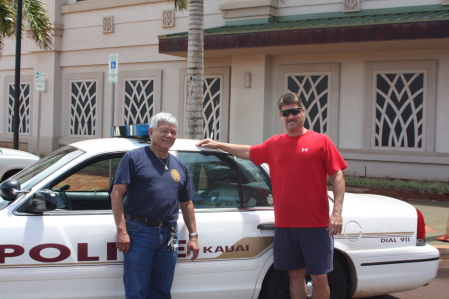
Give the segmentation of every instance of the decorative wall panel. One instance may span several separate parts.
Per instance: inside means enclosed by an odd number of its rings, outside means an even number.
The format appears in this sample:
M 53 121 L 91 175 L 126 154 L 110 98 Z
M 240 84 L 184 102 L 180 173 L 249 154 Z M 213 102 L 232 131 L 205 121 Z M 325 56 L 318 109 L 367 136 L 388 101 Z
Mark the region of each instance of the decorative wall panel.
M 106 16 L 104 17 L 103 18 L 103 33 L 113 33 L 114 31 L 114 17 L 112 16 Z
M 144 124 L 142 123 L 150 124 L 150 118 L 155 114 L 154 103 L 154 79 L 126 79 L 124 82 L 124 121 L 126 125 L 131 124 Z
M 30 134 L 30 99 L 31 83 L 20 83 L 19 111 L 19 134 Z M 8 108 L 7 125 L 8 133 L 13 133 L 14 110 L 15 94 L 15 83 L 8 83 Z
M 163 26 L 161 27 L 173 27 L 175 26 L 174 21 L 175 23 L 175 19 L 174 15 L 175 13 L 174 9 L 169 9 L 171 10 L 163 10 L 163 17 L 162 15 Z
M 309 129 L 321 133 L 326 134 L 328 131 L 328 114 L 329 92 L 329 74 L 310 75 L 300 74 L 289 74 L 287 77 L 287 87 L 288 91 L 298 94 L 301 99 L 307 111 L 305 119 L 304 126 Z
M 221 129 L 222 109 L 222 79 L 219 77 L 207 77 L 205 76 L 203 80 L 203 102 L 204 128 L 204 138 L 210 138 L 216 140 L 220 140 L 221 136 Z
M 343 0 L 343 11 L 345 12 L 349 12 L 360 11 L 360 0 Z
M 96 132 L 97 122 L 97 81 L 70 81 L 70 104 L 69 113 L 70 117 L 69 132 L 70 136 L 95 136 Z
M 374 61 L 365 63 L 365 84 L 363 146 L 364 150 L 408 151 L 433 153 L 435 149 L 436 111 L 436 94 L 437 68 L 438 64 L 436 60 L 412 60 L 408 61 Z
M 390 147 L 419 148 L 423 148 L 423 128 L 425 120 L 425 102 L 424 91 L 425 73 L 378 73 L 376 76 L 376 88 L 374 116 L 375 121 L 374 144 L 375 147 Z
M 230 91 L 230 67 L 218 67 L 216 68 L 205 68 L 203 78 L 203 113 L 204 137 L 210 138 L 218 141 L 229 142 L 229 113 Z M 187 95 L 187 69 L 183 68 L 179 73 L 179 102 L 178 118 L 179 122 L 178 134 L 180 138 L 184 138 L 185 130 L 187 123 L 186 117 L 187 115 L 186 107 Z

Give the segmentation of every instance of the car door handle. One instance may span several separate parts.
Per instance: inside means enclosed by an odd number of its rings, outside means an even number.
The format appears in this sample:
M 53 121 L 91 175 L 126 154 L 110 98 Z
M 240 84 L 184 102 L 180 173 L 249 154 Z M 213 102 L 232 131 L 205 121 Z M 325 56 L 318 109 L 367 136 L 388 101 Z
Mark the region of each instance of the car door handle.
M 258 229 L 263 230 L 273 230 L 275 229 L 274 222 L 269 222 L 265 223 L 260 223 L 257 227 Z

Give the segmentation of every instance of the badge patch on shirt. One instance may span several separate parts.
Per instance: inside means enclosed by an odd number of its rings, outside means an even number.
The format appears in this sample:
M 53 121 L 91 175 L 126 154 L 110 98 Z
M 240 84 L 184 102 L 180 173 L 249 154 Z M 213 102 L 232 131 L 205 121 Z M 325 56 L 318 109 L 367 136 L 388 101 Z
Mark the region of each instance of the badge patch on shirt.
M 172 169 L 171 171 L 171 175 L 173 179 L 175 182 L 179 182 L 180 180 L 180 176 L 179 172 L 175 169 Z

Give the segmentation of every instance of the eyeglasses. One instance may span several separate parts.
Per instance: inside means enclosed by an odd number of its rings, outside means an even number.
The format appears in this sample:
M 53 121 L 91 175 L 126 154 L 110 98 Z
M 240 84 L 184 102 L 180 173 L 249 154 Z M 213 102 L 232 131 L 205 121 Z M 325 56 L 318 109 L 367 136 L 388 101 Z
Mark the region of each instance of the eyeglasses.
M 293 115 L 297 115 L 302 111 L 303 107 L 298 107 L 300 108 L 294 108 L 280 111 L 280 113 L 283 117 L 287 117 L 291 114 Z

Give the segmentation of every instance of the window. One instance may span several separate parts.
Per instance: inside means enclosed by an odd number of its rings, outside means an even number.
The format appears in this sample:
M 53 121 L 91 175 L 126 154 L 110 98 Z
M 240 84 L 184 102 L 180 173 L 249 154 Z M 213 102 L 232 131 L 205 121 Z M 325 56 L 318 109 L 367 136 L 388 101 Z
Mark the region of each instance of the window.
M 149 70 L 142 70 L 120 71 L 118 75 L 118 82 L 123 82 L 117 85 L 118 95 L 121 100 L 115 102 L 115 113 L 114 117 L 117 123 L 120 120 L 124 124 L 138 124 L 149 123 L 152 116 L 162 110 L 162 70 L 153 69 Z
M 60 141 L 63 144 L 69 144 L 81 140 L 78 138 L 99 138 L 103 137 L 102 132 L 104 123 L 103 120 L 104 113 L 103 96 L 103 90 L 104 72 L 82 72 L 80 73 L 68 73 L 64 75 L 63 93 L 64 97 L 61 104 L 63 113 L 61 121 L 63 134 Z
M 15 175 L 14 177 L 20 184 L 22 190 L 28 190 L 32 188 L 38 184 L 47 177 L 73 160 L 86 152 L 71 146 L 66 146 L 46 156 L 24 170 Z
M 243 206 L 246 207 L 257 207 L 270 206 L 272 205 L 271 182 L 269 178 L 265 172 L 259 167 L 254 164 L 251 160 L 241 159 L 237 158 L 241 178 L 242 182 Z
M 220 68 L 204 68 L 203 89 L 203 110 L 204 132 L 204 136 L 216 140 L 226 142 L 228 139 L 229 115 L 229 97 L 230 69 L 225 67 Z M 180 100 L 179 105 L 180 108 L 178 118 L 180 120 L 179 129 L 180 133 L 179 137 L 183 137 L 187 126 L 187 69 L 180 69 L 180 87 L 181 85 L 179 96 Z
M 97 160 L 89 163 L 63 179 L 56 182 L 49 187 L 56 192 L 57 209 L 70 210 L 111 210 L 110 197 L 110 192 L 116 170 L 121 158 L 119 157 L 112 157 L 99 161 Z
M 365 99 L 364 136 L 363 149 L 410 151 L 421 152 L 434 152 L 435 146 L 435 122 L 436 80 L 437 62 L 433 60 L 411 61 L 367 62 L 365 72 L 366 95 Z
M 419 149 L 423 147 L 423 135 L 425 119 L 425 99 L 424 95 L 425 89 L 425 72 L 418 72 L 412 73 L 376 73 L 376 90 L 374 116 L 375 122 L 374 143 L 374 147 L 393 147 L 414 148 Z
M 95 136 L 97 127 L 97 85 L 98 85 L 96 81 L 70 81 L 70 136 Z
M 204 75 L 203 82 L 203 109 L 204 133 L 203 138 L 210 138 L 214 140 L 222 140 L 223 116 L 223 112 L 224 108 L 223 103 L 223 75 L 218 75 L 214 76 L 212 75 L 208 76 Z M 187 92 L 184 94 L 185 100 L 184 106 L 187 108 Z M 184 121 L 186 125 L 188 115 L 186 109 L 186 118 Z M 187 88 L 187 75 L 185 78 L 185 85 Z
M 146 124 L 150 123 L 150 118 L 155 114 L 154 107 L 154 84 L 155 78 L 150 78 L 148 79 L 128 79 L 124 80 L 124 92 L 125 90 L 124 99 L 124 119 L 125 125 L 136 124 Z
M 329 81 L 330 74 L 325 73 L 321 74 L 312 75 L 300 74 L 286 74 L 287 78 L 286 77 L 288 91 L 299 95 L 305 107 L 308 112 L 305 116 L 304 126 L 309 129 L 323 134 L 328 134 L 328 128 L 329 86 L 330 88 Z
M 290 92 L 298 94 L 307 110 L 304 126 L 311 130 L 328 135 L 336 145 L 338 142 L 339 112 L 339 98 L 340 64 L 336 63 L 328 63 L 324 64 L 303 64 L 279 65 L 279 81 L 281 85 L 277 86 L 283 93 Z
M 20 83 L 19 108 L 19 133 L 27 135 L 31 134 L 30 133 L 30 123 L 31 91 L 31 83 Z M 15 83 L 8 83 L 8 133 L 12 133 L 14 130 L 13 126 L 15 99 Z
M 202 152 L 198 153 L 186 152 L 179 152 L 178 157 L 185 162 L 189 169 L 194 186 L 198 194 L 193 200 L 196 209 L 215 208 L 238 208 L 268 206 L 268 198 L 271 197 L 271 186 L 268 178 L 266 174 L 250 160 L 239 160 L 237 164 L 233 156 L 214 152 Z

